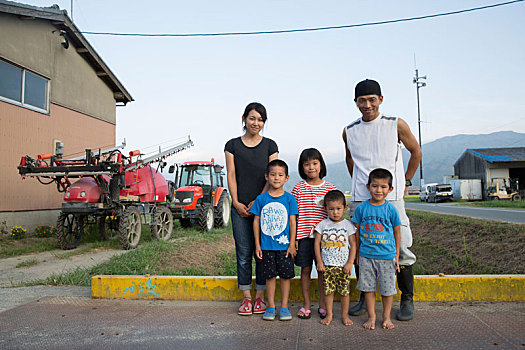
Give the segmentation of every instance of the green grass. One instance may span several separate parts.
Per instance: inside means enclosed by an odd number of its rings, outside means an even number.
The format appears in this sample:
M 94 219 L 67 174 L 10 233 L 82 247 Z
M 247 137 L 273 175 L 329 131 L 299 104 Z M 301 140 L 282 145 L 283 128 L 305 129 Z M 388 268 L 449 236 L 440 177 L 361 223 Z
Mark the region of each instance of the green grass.
M 3 258 L 36 253 L 60 249 L 56 237 L 42 238 L 31 236 L 18 240 L 14 240 L 4 237 L 0 237 L 0 258 Z M 67 251 L 63 253 L 56 254 L 57 257 L 65 259 L 71 256 L 82 254 L 97 248 L 116 249 L 120 246 L 119 240 L 109 241 L 103 241 L 98 232 L 96 225 L 86 225 L 79 247 L 73 250 Z M 144 225 L 142 235 L 148 240 L 147 236 L 151 237 L 149 226 Z
M 91 286 L 91 276 L 98 275 L 142 275 L 146 274 L 159 275 L 206 275 L 204 269 L 197 267 L 191 267 L 180 270 L 175 267 L 166 266 L 162 263 L 177 251 L 176 250 L 195 243 L 202 242 L 212 243 L 222 240 L 226 234 L 231 236 L 231 228 L 217 229 L 209 233 L 203 233 L 195 228 L 186 229 L 174 228 L 174 237 L 179 238 L 175 243 L 168 241 L 153 241 L 150 235 L 143 234 L 150 229 L 143 226 L 142 238 L 138 248 L 113 257 L 108 261 L 90 268 L 79 268 L 63 274 L 54 274 L 43 280 L 36 280 L 24 283 L 24 285 L 68 285 Z M 235 255 L 224 254 L 219 256 L 220 264 L 218 271 L 223 275 L 236 275 L 236 268 Z
M 493 200 L 489 201 L 478 201 L 470 202 L 462 201 L 457 203 L 464 206 L 483 207 L 504 208 L 521 209 L 525 209 L 525 200 L 518 201 L 502 200 Z
M 32 259 L 28 259 L 22 262 L 21 262 L 15 266 L 15 268 L 19 268 L 33 266 L 38 264 L 38 260 L 35 258 L 30 258 Z
M 420 202 L 419 195 L 406 195 L 404 198 L 405 202 Z

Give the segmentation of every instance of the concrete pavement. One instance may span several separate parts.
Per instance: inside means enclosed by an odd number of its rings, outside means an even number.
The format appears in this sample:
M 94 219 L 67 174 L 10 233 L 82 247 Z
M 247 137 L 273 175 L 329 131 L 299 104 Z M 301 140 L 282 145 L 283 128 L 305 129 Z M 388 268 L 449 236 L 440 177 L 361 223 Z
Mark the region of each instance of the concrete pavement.
M 38 294 L 32 301 L 24 300 L 21 304 L 0 313 L 0 349 L 119 349 L 136 348 L 159 349 L 173 348 L 180 349 L 220 349 L 224 348 L 243 349 L 336 349 L 340 348 L 377 349 L 525 349 L 525 302 L 506 303 L 468 302 L 417 302 L 414 321 L 406 322 L 394 321 L 396 330 L 382 330 L 378 319 L 376 331 L 364 330 L 361 326 L 367 316 L 351 317 L 355 324 L 345 328 L 341 323 L 339 303 L 335 304 L 335 319 L 331 326 L 321 326 L 315 307 L 311 320 L 301 320 L 295 317 L 289 322 L 263 321 L 260 316 L 236 316 L 237 302 L 138 300 L 117 300 L 95 299 L 82 295 L 88 289 L 67 289 L 57 287 L 0 288 L 2 299 L 10 299 L 17 295 L 31 293 L 31 288 Z M 291 303 L 292 315 L 296 315 L 300 303 Z M 376 303 L 377 311 L 381 316 L 381 303 Z M 398 310 L 396 302 L 392 314 Z

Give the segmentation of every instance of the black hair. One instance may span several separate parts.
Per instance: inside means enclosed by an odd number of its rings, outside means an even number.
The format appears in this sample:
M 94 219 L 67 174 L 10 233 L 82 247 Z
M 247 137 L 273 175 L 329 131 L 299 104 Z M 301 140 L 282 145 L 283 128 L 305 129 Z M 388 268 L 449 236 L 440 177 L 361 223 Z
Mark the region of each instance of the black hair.
M 367 184 L 370 185 L 371 181 L 374 179 L 388 179 L 389 186 L 392 187 L 392 183 L 393 177 L 390 171 L 381 168 L 377 168 L 377 169 L 372 170 L 369 175 L 368 182 Z
M 270 168 L 277 166 L 281 167 L 285 169 L 285 175 L 288 176 L 288 165 L 283 160 L 277 159 L 275 159 L 268 163 L 265 174 L 268 175 L 270 171 Z
M 339 190 L 331 190 L 325 194 L 324 201 L 324 206 L 326 207 L 327 202 L 342 202 L 346 207 L 346 199 L 344 194 Z
M 321 167 L 319 175 L 321 179 L 326 176 L 326 166 L 323 158 L 321 154 L 317 149 L 313 148 L 307 148 L 302 151 L 300 155 L 298 167 L 299 174 L 302 179 L 306 180 L 307 178 L 303 168 L 304 163 L 309 160 L 319 160 Z
M 262 118 L 263 123 L 266 123 L 267 118 L 267 114 L 266 109 L 261 103 L 257 102 L 252 102 L 247 105 L 242 116 L 243 122 L 244 122 L 246 118 L 247 118 L 250 111 L 254 110 L 260 114 Z M 247 129 L 246 128 L 245 124 L 243 124 L 243 130 Z

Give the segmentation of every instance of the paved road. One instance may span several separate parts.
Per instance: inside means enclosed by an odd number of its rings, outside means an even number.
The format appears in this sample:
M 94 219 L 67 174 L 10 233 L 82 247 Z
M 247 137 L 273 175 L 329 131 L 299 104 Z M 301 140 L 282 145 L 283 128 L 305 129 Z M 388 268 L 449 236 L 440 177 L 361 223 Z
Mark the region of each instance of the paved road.
M 525 210 L 515 209 L 492 208 L 472 207 L 462 206 L 449 203 L 424 203 L 406 202 L 406 208 L 409 209 L 426 211 L 470 217 L 514 223 L 525 224 Z

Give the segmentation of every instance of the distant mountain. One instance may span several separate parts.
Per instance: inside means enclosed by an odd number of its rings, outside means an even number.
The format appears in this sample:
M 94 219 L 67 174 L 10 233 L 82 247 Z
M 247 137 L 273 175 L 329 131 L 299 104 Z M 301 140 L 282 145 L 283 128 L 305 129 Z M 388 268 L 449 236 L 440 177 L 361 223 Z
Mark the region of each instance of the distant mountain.
M 504 131 L 487 134 L 469 135 L 462 134 L 444 137 L 423 145 L 423 174 L 426 183 L 435 182 L 443 182 L 443 175 L 452 175 L 454 171 L 453 165 L 465 150 L 471 148 L 490 148 L 513 147 L 525 147 L 525 134 L 511 131 Z M 326 165 L 328 174 L 325 179 L 333 184 L 343 191 L 351 189 L 351 179 L 346 168 L 346 163 L 343 161 Z M 291 172 L 289 182 L 285 188 L 290 191 L 300 178 L 297 172 Z M 406 169 L 409 157 L 409 152 L 403 149 L 403 157 Z M 414 185 L 419 185 L 419 169 L 415 175 L 413 181 Z

